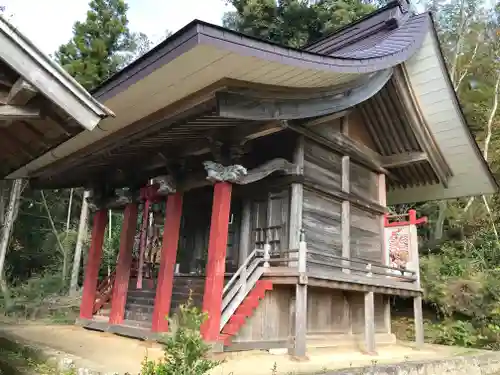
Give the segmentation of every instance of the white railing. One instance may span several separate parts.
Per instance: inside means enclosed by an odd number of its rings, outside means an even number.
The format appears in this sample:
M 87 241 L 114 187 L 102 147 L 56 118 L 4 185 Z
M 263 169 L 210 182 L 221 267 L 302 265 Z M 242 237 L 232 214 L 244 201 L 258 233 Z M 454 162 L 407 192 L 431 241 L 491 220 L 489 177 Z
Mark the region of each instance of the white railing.
M 265 250 L 255 249 L 245 260 L 238 270 L 224 287 L 223 292 L 222 310 L 221 314 L 220 329 L 224 327 L 236 310 L 244 300 L 248 294 L 253 288 L 264 272 L 264 267 L 269 266 L 268 262 L 265 261 Z M 267 249 L 268 256 L 269 258 L 269 250 Z

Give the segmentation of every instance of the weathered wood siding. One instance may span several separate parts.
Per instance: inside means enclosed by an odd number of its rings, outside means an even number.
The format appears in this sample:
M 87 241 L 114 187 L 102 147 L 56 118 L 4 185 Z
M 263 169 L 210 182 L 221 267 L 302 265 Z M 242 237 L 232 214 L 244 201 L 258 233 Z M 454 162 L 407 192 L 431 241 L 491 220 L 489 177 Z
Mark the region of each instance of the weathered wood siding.
M 294 288 L 283 286 L 275 286 L 273 290 L 266 292 L 265 298 L 261 302 L 257 309 L 251 317 L 247 319 L 246 323 L 232 341 L 235 342 L 245 342 L 273 340 L 287 340 L 292 333 L 291 309 L 294 293 Z
M 355 207 L 351 207 L 351 224 L 350 233 L 351 257 L 356 258 L 360 258 L 380 263 L 383 263 L 383 258 L 380 224 L 380 215 L 376 215 L 362 210 Z
M 326 194 L 322 194 L 315 190 L 305 188 L 303 195 L 303 227 L 308 245 L 308 249 L 340 256 L 342 252 L 341 237 L 341 202 Z M 306 141 L 304 149 L 304 174 L 305 178 L 320 186 L 327 191 L 339 191 L 341 188 L 341 166 L 342 160 L 340 156 L 310 141 Z
M 265 240 L 263 232 L 258 229 L 264 228 L 273 228 L 266 233 L 272 237 L 269 239 L 272 246 L 272 251 L 278 252 L 281 249 L 286 249 L 288 245 L 289 202 L 290 198 L 289 188 L 276 192 L 270 192 L 264 197 L 257 197 L 251 198 L 251 239 L 250 244 L 252 250 L 256 247 L 261 247 Z
M 336 333 L 348 333 L 349 329 L 349 310 L 348 301 L 343 291 L 339 290 L 316 288 L 309 287 L 308 290 L 307 328 L 307 334 Z
M 351 321 L 352 329 L 352 333 L 357 334 L 362 334 L 364 331 L 365 322 L 364 321 L 364 294 L 357 292 L 348 292 L 348 298 L 350 306 Z M 375 294 L 375 331 L 378 333 L 384 333 L 388 332 L 388 327 L 386 327 L 384 317 L 384 302 L 383 295 L 379 294 Z
M 369 133 L 365 125 L 364 125 L 362 117 L 358 110 L 354 110 L 349 113 L 349 137 L 358 142 L 376 151 L 376 147 L 374 142 Z
M 330 197 L 308 189 L 304 189 L 303 212 L 303 228 L 305 233 L 308 249 L 338 256 L 341 256 L 342 251 L 341 240 L 341 203 Z M 311 256 L 312 260 L 318 258 L 318 256 Z
M 327 190 L 341 191 L 342 160 L 341 156 L 311 141 L 306 141 L 304 149 L 304 177 L 312 180 Z
M 378 191 L 378 186 L 377 182 L 378 178 L 377 174 L 371 171 L 364 167 L 351 162 L 350 165 L 350 192 L 356 195 L 377 203 L 379 202 Z

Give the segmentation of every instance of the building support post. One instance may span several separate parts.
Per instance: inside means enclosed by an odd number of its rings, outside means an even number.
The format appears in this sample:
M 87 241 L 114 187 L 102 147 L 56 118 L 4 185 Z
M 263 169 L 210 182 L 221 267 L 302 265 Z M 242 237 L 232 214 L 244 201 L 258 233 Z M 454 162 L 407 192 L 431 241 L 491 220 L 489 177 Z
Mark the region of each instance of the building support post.
M 300 232 L 302 227 L 303 211 L 303 185 L 300 181 L 292 184 L 291 188 L 290 207 L 289 230 L 289 242 L 288 247 L 291 249 L 298 249 L 300 245 Z M 298 138 L 293 158 L 294 163 L 296 164 L 298 169 L 297 174 L 303 174 L 304 166 L 304 145 L 305 141 L 304 136 L 300 135 Z M 297 262 L 290 262 L 288 267 L 298 267 Z M 292 253 L 290 257 L 296 258 L 298 256 Z
M 389 266 L 390 262 L 389 251 L 386 244 L 385 233 L 385 215 L 381 215 L 380 220 L 380 234 L 381 238 L 382 262 L 384 265 Z M 386 176 L 383 174 L 378 174 L 378 192 L 379 204 L 384 207 L 388 206 L 386 197 L 387 196 L 386 187 Z M 391 323 L 391 298 L 388 294 L 383 300 L 384 306 L 384 322 L 387 334 L 392 334 Z
M 229 225 L 232 185 L 227 182 L 218 182 L 214 184 L 214 190 L 208 252 L 208 258 L 206 268 L 206 278 L 203 302 L 203 311 L 208 314 L 208 318 L 203 324 L 201 328 L 201 334 L 205 341 L 211 342 L 215 342 L 219 339 L 222 300 L 222 295 L 224 284 L 225 265 Z
M 138 266 L 137 282 L 136 285 L 137 289 L 142 289 L 143 283 L 144 259 L 148 240 L 149 226 L 149 212 L 150 204 L 149 200 L 145 200 L 144 202 L 142 222 L 140 232 L 140 244 Z
M 251 215 L 252 203 L 249 199 L 245 199 L 243 202 L 240 235 L 238 263 L 240 267 L 243 264 L 250 253 L 251 233 Z
M 98 281 L 99 270 L 102 259 L 103 245 L 107 220 L 108 210 L 104 208 L 97 211 L 94 216 L 90 247 L 88 253 L 88 258 L 85 270 L 83 286 L 83 291 L 80 309 L 80 319 L 92 319 Z
M 375 319 L 374 292 L 365 292 L 364 299 L 364 314 L 365 326 L 364 330 L 365 348 L 367 354 L 376 354 L 375 329 Z
M 166 204 L 166 211 L 159 270 L 155 301 L 152 319 L 152 332 L 168 332 L 168 321 L 166 318 L 169 313 L 171 304 L 176 258 L 178 247 L 182 210 L 183 197 L 182 193 L 175 193 L 168 196 Z
M 422 299 L 421 295 L 414 298 L 414 313 L 415 335 L 415 339 L 417 347 L 418 348 L 422 347 L 424 343 L 424 333 L 423 320 Z
M 341 208 L 341 235 L 342 257 L 349 259 L 351 258 L 350 237 L 350 228 L 351 222 L 350 217 L 351 205 L 348 200 L 343 200 Z M 341 163 L 341 188 L 343 193 L 350 194 L 350 156 L 343 156 Z M 349 127 L 348 118 L 346 114 L 341 120 L 341 131 L 343 135 L 348 136 L 349 132 Z M 350 261 L 346 260 L 342 261 L 344 267 L 343 270 L 344 273 L 350 273 Z
M 293 350 L 291 354 L 295 357 L 300 358 L 305 358 L 307 351 L 307 271 L 307 243 L 306 245 L 303 230 L 300 237 L 298 260 L 299 279 L 296 285 L 295 312 L 295 321 L 294 334 L 295 338 L 294 343 Z
M 128 203 L 125 207 L 124 212 L 124 216 L 120 239 L 120 247 L 117 261 L 115 281 L 113 287 L 113 291 L 111 303 L 111 309 L 109 319 L 109 324 L 121 324 L 124 319 L 126 301 L 129 283 L 132 259 L 132 252 L 136 228 L 138 212 L 138 207 L 137 203 Z

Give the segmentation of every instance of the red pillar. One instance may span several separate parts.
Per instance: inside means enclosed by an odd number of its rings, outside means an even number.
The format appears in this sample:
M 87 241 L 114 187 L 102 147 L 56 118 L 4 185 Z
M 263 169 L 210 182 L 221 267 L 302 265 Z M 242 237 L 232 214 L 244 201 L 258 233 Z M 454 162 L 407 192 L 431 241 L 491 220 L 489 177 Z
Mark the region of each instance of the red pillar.
M 227 246 L 231 196 L 232 187 L 230 183 L 224 182 L 219 182 L 214 185 L 214 189 L 210 233 L 209 237 L 208 258 L 206 268 L 206 279 L 203 302 L 203 311 L 208 314 L 208 318 L 201 328 L 201 332 L 203 337 L 206 341 L 213 342 L 217 341 L 219 336 L 223 287 L 224 283 L 225 263 Z
M 93 223 L 91 239 L 91 244 L 89 249 L 88 258 L 85 271 L 83 287 L 83 291 L 80 309 L 80 319 L 92 319 L 98 279 L 98 275 L 102 257 L 102 252 L 106 226 L 107 226 L 107 209 L 101 209 L 95 213 Z
M 120 246 L 116 269 L 116 274 L 111 302 L 111 309 L 109 319 L 109 324 L 119 324 L 123 322 L 130 275 L 130 271 L 132 259 L 132 250 L 136 228 L 138 211 L 138 207 L 136 203 L 130 203 L 126 205 L 124 212 L 124 216 L 120 239 Z
M 176 193 L 168 196 L 166 206 L 166 212 L 163 236 L 157 287 L 154 308 L 152 318 L 152 332 L 164 332 L 168 331 L 168 322 L 166 318 L 170 309 L 176 258 L 178 246 L 180 226 L 181 222 L 183 197 L 181 193 Z

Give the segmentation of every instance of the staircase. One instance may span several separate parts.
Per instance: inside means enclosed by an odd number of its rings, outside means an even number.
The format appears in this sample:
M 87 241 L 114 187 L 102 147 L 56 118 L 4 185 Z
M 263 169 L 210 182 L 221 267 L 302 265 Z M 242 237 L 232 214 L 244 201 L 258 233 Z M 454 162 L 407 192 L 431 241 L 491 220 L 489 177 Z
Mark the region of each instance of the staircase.
M 223 297 L 220 327 L 220 338 L 226 346 L 230 345 L 232 339 L 240 330 L 258 307 L 260 303 L 265 297 L 266 292 L 273 289 L 272 281 L 268 280 L 261 280 L 265 267 L 268 266 L 269 249 L 257 249 L 252 252 L 238 270 L 226 284 L 223 290 Z M 129 286 L 125 308 L 124 325 L 150 329 L 156 293 L 156 286 L 152 283 L 144 283 L 142 289 L 137 289 L 137 279 L 133 276 L 129 282 Z M 180 275 L 174 277 L 171 306 L 169 316 L 173 316 L 180 305 L 186 302 L 191 294 L 193 305 L 201 308 L 205 282 L 205 277 L 192 275 Z M 115 273 L 114 272 L 100 284 L 94 306 L 94 313 L 103 316 L 109 316 L 111 298 Z
M 220 338 L 226 347 L 230 345 L 233 337 L 236 335 L 246 322 L 247 318 L 251 317 L 265 296 L 266 291 L 272 290 L 273 286 L 271 280 L 261 280 L 264 270 L 264 268 L 267 264 L 266 260 L 269 256 L 269 249 L 262 250 L 256 249 L 250 254 L 242 265 L 226 285 L 223 291 L 223 298 L 221 320 L 220 326 L 221 330 Z
M 144 283 L 142 289 L 137 289 L 137 281 L 135 278 L 131 278 L 129 282 L 129 286 L 125 308 L 124 321 L 125 325 L 151 329 L 152 316 L 156 292 L 155 284 Z

